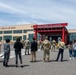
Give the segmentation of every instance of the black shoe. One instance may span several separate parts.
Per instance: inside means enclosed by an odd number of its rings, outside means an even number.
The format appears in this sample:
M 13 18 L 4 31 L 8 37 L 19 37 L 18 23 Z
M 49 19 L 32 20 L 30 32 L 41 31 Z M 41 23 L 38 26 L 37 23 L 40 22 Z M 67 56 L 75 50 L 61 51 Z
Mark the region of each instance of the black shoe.
M 5 64 L 3 62 L 3 66 L 5 66 Z
M 5 67 L 10 67 L 7 65 L 5 65 Z
M 54 60 L 57 61 L 59 60 Z
M 18 65 L 15 66 L 18 67 Z
M 33 63 L 33 61 L 31 61 L 29 62 Z
M 60 61 L 63 62 L 63 60 Z
M 21 68 L 23 68 L 23 65 L 21 65 Z
M 36 62 L 36 60 L 33 61 Z

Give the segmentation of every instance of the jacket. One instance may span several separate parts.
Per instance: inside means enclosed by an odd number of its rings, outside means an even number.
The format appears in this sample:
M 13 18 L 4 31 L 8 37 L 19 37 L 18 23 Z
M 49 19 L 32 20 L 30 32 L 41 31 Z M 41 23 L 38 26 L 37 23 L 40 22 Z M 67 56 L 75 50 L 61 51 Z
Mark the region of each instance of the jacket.
M 31 51 L 37 51 L 38 50 L 37 46 L 38 46 L 36 41 L 33 41 L 31 44 Z
M 20 49 L 24 47 L 23 46 L 21 42 L 15 42 L 14 46 L 15 50 L 15 52 L 18 52 L 22 50 Z

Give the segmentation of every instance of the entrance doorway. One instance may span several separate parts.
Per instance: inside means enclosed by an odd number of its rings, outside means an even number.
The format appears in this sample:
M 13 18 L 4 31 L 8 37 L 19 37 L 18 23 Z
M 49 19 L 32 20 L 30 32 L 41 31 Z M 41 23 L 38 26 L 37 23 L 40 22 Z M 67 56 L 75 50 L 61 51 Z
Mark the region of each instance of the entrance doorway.
M 59 40 L 63 37 L 60 36 L 48 36 L 49 41 L 52 42 L 52 40 L 55 40 L 58 44 Z

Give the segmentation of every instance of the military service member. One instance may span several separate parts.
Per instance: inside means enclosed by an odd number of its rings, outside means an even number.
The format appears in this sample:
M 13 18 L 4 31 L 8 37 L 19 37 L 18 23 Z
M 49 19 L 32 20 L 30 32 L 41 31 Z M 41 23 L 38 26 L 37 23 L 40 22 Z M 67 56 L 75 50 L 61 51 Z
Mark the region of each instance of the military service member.
M 41 40 L 38 40 L 37 44 L 38 42 L 38 49 L 41 49 Z
M 29 54 L 30 44 L 30 40 L 29 42 L 28 37 L 25 41 L 25 56 L 27 51 L 28 52 L 28 56 Z
M 51 51 L 55 51 L 56 41 L 54 39 L 52 42 L 52 47 Z
M 23 49 L 25 46 L 25 42 L 26 41 L 22 40 Z
M 45 63 L 46 60 L 46 55 L 47 57 L 47 62 L 49 62 L 50 52 L 51 47 L 50 40 L 49 42 L 47 36 L 44 41 L 42 43 L 42 48 L 44 52 L 43 56 L 44 54 L 43 59 Z

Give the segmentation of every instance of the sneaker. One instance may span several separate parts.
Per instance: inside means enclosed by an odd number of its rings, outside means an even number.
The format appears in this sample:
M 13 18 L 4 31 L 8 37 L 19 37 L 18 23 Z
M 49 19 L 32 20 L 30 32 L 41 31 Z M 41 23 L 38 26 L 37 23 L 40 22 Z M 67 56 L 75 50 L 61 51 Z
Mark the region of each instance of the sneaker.
M 73 58 L 74 60 L 74 57 Z
M 31 61 L 29 62 L 33 63 L 33 61 Z
M 70 57 L 69 59 L 71 59 Z

